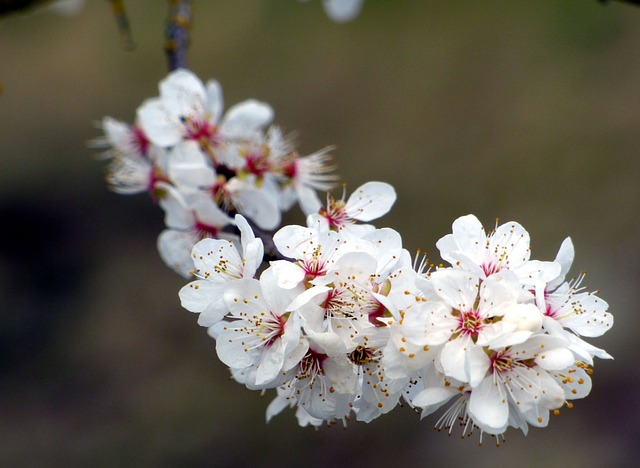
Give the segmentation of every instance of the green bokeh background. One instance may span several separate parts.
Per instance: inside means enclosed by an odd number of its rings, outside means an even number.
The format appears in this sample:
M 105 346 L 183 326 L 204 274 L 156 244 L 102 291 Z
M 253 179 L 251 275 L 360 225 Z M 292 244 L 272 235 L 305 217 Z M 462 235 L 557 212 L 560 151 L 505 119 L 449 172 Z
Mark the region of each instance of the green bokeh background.
M 531 233 L 534 259 L 552 260 L 562 240 L 570 234 L 577 251 L 572 272 L 588 271 L 585 283 L 608 301 L 616 322 L 612 332 L 591 342 L 615 355 L 615 360 L 596 362 L 592 394 L 527 436 L 511 431 L 497 450 L 489 437 L 480 448 L 477 433 L 467 440 L 433 431 L 436 416 L 422 420 L 405 406 L 367 425 L 358 423 L 316 430 L 298 428 L 292 411 L 283 413 L 267 426 L 263 413 L 273 394 L 262 397 L 229 380 L 226 368 L 215 357 L 214 344 L 192 314 L 181 309 L 176 292 L 186 282 L 161 263 L 154 242 L 163 227 L 162 212 L 144 196 L 126 197 L 107 192 L 103 182 L 104 163 L 97 161 L 85 143 L 100 134 L 93 124 L 106 115 L 131 122 L 141 101 L 157 94 L 157 82 L 167 74 L 162 49 L 166 2 L 139 0 L 127 2 L 136 50 L 124 51 L 107 2 L 90 1 L 79 14 L 68 18 L 45 12 L 8 17 L 0 22 L 0 360 L 0 465 L 5 466 L 447 466 L 625 466 L 640 458 L 640 372 L 636 363 L 640 266 L 640 8 L 625 4 L 580 0 L 490 1 L 366 0 L 362 15 L 352 23 L 337 25 L 325 18 L 318 0 L 305 4 L 292 0 L 196 1 L 189 65 L 202 79 L 215 78 L 222 82 L 227 106 L 250 97 L 270 102 L 276 110 L 276 122 L 297 136 L 302 154 L 333 144 L 340 174 L 350 190 L 371 179 L 394 184 L 399 198 L 392 212 L 376 224 L 399 230 L 409 251 L 426 250 L 433 262 L 439 261 L 435 244 L 458 216 L 473 212 L 490 228 L 496 219 L 520 221 Z M 302 223 L 299 212 L 292 212 L 289 222 Z

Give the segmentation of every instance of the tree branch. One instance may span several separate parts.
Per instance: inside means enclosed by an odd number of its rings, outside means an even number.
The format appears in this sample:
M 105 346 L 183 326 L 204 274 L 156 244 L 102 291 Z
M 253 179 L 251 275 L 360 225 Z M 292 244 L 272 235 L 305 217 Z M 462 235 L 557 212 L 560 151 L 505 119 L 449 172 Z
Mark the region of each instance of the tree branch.
M 187 63 L 187 51 L 189 44 L 189 32 L 192 21 L 192 9 L 190 0 L 169 0 L 170 9 L 168 22 L 165 34 L 166 38 L 165 47 L 165 51 L 167 55 L 169 72 L 180 68 L 188 68 Z

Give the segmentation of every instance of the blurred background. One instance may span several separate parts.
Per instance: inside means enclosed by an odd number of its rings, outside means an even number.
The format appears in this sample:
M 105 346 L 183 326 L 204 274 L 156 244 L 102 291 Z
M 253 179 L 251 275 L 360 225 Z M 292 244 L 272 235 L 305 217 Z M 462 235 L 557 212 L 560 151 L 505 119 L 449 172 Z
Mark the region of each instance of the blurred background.
M 162 212 L 144 195 L 127 197 L 109 192 L 103 183 L 104 166 L 86 144 L 101 133 L 94 125 L 106 114 L 131 123 L 142 100 L 157 95 L 157 84 L 168 72 L 162 48 L 167 2 L 140 0 L 126 3 L 136 48 L 125 51 L 107 1 L 90 1 L 73 17 L 44 12 L 5 16 L 0 23 L 0 466 L 380 466 L 390 464 L 450 466 L 469 462 L 477 466 L 625 466 L 640 458 L 640 371 L 634 360 L 638 351 L 640 252 L 640 8 L 625 3 L 576 0 L 499 1 L 366 0 L 362 14 L 351 24 L 333 24 L 323 13 L 320 1 L 250 0 L 195 2 L 190 66 L 202 79 L 215 78 L 222 82 L 227 106 L 250 97 L 269 102 L 276 109 L 276 122 L 297 136 L 302 154 L 333 144 L 339 171 L 350 190 L 371 179 L 394 184 L 399 198 L 392 212 L 376 224 L 398 229 L 408 250 L 425 249 L 433 262 L 439 262 L 435 241 L 449 232 L 456 217 L 474 212 L 490 229 L 497 219 L 519 221 L 531 233 L 534 258 L 552 261 L 562 240 L 570 234 L 577 250 L 572 274 L 587 271 L 586 284 L 608 301 L 616 323 L 611 333 L 589 342 L 606 349 L 616 360 L 596 362 L 592 394 L 552 419 L 548 429 L 531 429 L 527 437 L 511 429 L 498 449 L 488 437 L 480 448 L 477 433 L 465 441 L 433 430 L 437 416 L 421 420 L 408 408 L 399 408 L 370 424 L 355 423 L 316 430 L 299 428 L 291 410 L 266 425 L 263 414 L 273 394 L 262 397 L 229 380 L 227 369 L 216 359 L 214 345 L 194 316 L 180 307 L 177 292 L 186 282 L 162 264 L 154 244 L 163 227 Z M 300 213 L 293 211 L 288 221 L 302 224 Z

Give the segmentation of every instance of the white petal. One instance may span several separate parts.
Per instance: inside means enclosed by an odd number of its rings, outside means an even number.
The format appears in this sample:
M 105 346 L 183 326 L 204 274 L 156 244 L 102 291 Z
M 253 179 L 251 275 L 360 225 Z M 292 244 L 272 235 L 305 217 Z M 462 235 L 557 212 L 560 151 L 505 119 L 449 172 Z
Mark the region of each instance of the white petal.
M 192 116 L 204 117 L 205 111 L 206 91 L 202 82 L 198 77 L 191 72 L 184 69 L 180 69 L 171 73 L 163 80 L 159 84 L 162 104 L 166 111 L 174 118 L 178 118 L 182 116 Z
M 311 241 L 316 240 L 317 242 L 317 232 L 313 229 L 295 225 L 287 225 L 276 232 L 273 237 L 274 243 L 281 254 L 288 258 L 297 259 L 301 258 L 303 253 Z
M 475 346 L 470 338 L 464 335 L 460 335 L 459 337 L 446 343 L 443 348 L 440 358 L 440 362 L 443 370 L 446 376 L 452 377 L 462 382 L 467 382 L 468 380 L 466 370 L 466 357 L 467 349 L 473 346 Z
M 323 371 L 337 392 L 343 394 L 350 394 L 355 393 L 358 380 L 357 372 L 354 365 L 347 358 L 329 358 L 323 362 Z
M 244 279 L 231 282 L 224 292 L 224 299 L 231 314 L 238 317 L 247 316 L 260 316 L 262 312 L 267 312 L 268 307 L 265 303 L 261 286 L 258 280 L 252 279 Z
M 176 145 L 170 154 L 168 163 L 169 167 L 169 176 L 174 183 L 183 190 L 195 191 L 204 187 L 210 187 L 214 185 L 215 181 L 215 173 L 204 154 L 201 152 L 197 143 L 193 141 L 185 141 Z
M 353 219 L 366 222 L 379 218 L 389 212 L 396 199 L 395 189 L 388 183 L 374 181 L 365 183 L 353 192 L 347 201 L 345 207 L 347 214 Z
M 233 202 L 238 210 L 245 216 L 249 218 L 259 227 L 266 230 L 272 230 L 280 226 L 281 216 L 277 200 L 277 195 L 265 190 L 256 189 L 247 184 L 241 182 L 235 177 L 226 186 L 233 195 Z
M 279 260 L 270 262 L 271 267 L 274 271 L 274 273 L 278 279 L 278 284 L 281 288 L 290 289 L 294 288 L 304 280 L 305 274 L 304 270 L 294 263 L 283 260 Z
M 439 297 L 451 307 L 460 310 L 472 310 L 477 295 L 479 279 L 461 270 L 444 269 L 433 272 L 430 276 L 431 283 Z
M 614 359 L 611 355 L 604 350 L 596 347 L 576 336 L 572 333 L 568 332 L 565 336 L 569 341 L 569 348 L 588 363 L 593 365 L 592 357 L 594 356 L 603 359 Z
M 557 278 L 557 280 L 549 284 L 548 289 L 553 290 L 557 286 L 562 283 L 566 275 L 567 275 L 574 260 L 575 255 L 575 251 L 570 237 L 567 237 L 562 243 L 554 261 L 561 265 L 561 270 Z
M 541 329 L 543 321 L 542 320 L 542 315 L 538 307 L 532 304 L 513 304 L 503 316 L 502 322 L 505 323 L 514 325 L 516 331 L 526 331 L 535 333 Z
M 264 249 L 262 240 L 260 238 L 256 238 L 251 227 L 245 218 L 241 214 L 236 214 L 235 218 L 235 222 L 241 234 L 242 253 L 245 263 L 245 277 L 253 277 L 255 273 L 262 263 L 264 258 Z
M 556 262 L 546 262 L 533 260 L 527 262 L 515 270 L 515 272 L 523 285 L 530 285 L 534 286 L 542 284 L 546 284 L 559 276 L 561 269 L 561 265 Z
M 468 411 L 474 422 L 481 430 L 490 434 L 499 434 L 505 431 L 508 425 L 509 411 L 506 394 L 506 389 L 499 388 L 500 384 L 494 383 L 492 376 L 488 376 L 476 387 L 472 391 L 468 407 Z
M 159 146 L 164 147 L 172 146 L 179 142 L 182 138 L 182 131 L 180 126 L 168 115 L 166 110 L 159 99 L 154 98 L 144 101 L 137 111 L 137 118 L 143 131 L 151 142 Z
M 500 263 L 500 268 L 514 269 L 530 259 L 530 238 L 528 232 L 518 223 L 512 221 L 499 226 L 491 236 L 489 240 L 488 252 L 495 261 Z
M 194 313 L 199 313 L 203 311 L 213 303 L 222 300 L 221 294 L 223 285 L 214 283 L 204 280 L 196 280 L 186 285 L 179 291 L 179 295 L 182 307 Z
M 191 250 L 196 240 L 191 232 L 183 232 L 171 230 L 164 230 L 159 236 L 157 242 L 159 253 L 164 262 L 171 268 L 186 278 L 190 278 L 192 275 L 193 263 L 191 257 Z
M 592 387 L 592 382 L 590 377 L 584 368 L 572 367 L 562 372 L 555 373 L 558 383 L 563 389 L 567 400 L 584 398 L 589 394 Z
M 262 273 L 259 280 L 262 288 L 262 293 L 265 301 L 271 310 L 279 315 L 282 315 L 291 303 L 295 297 L 297 297 L 303 289 L 302 285 L 298 288 L 289 289 L 287 288 L 282 288 L 278 286 L 278 279 L 273 269 L 269 268 Z
M 471 255 L 473 259 L 481 260 L 483 256 L 486 243 L 486 234 L 482 225 L 476 216 L 470 214 L 456 219 L 452 225 L 452 234 L 444 237 L 435 244 L 440 251 L 442 258 L 452 263 L 450 259 L 450 254 L 455 251 L 461 251 Z
M 207 195 L 204 196 L 196 197 L 192 205 L 197 221 L 208 226 L 221 229 L 228 225 L 232 224 L 232 219 L 214 202 L 212 198 Z
M 257 367 L 256 378 L 255 385 L 262 385 L 267 384 L 275 379 L 283 368 L 284 358 L 284 344 L 282 339 L 277 339 L 273 344 L 264 351 L 261 360 Z
M 110 145 L 120 150 L 127 150 L 131 145 L 130 137 L 131 139 L 131 133 L 129 125 L 125 123 L 109 117 L 104 117 L 102 123 L 102 128 Z
M 535 358 L 535 362 L 542 368 L 546 370 L 560 370 L 569 367 L 575 363 L 575 358 L 572 352 L 566 348 L 556 348 L 543 351 Z
M 452 336 L 452 330 L 457 324 L 451 319 L 447 320 L 447 316 L 451 310 L 441 302 L 431 302 L 419 303 L 414 307 L 412 307 L 410 313 L 405 313 L 402 323 L 402 328 L 404 335 L 410 342 L 420 346 L 427 345 L 433 346 L 445 343 Z
M 394 268 L 402 254 L 402 238 L 398 232 L 390 228 L 376 229 L 372 234 L 366 235 L 364 239 L 374 244 L 377 250 L 376 258 L 377 260 L 377 267 L 375 273 L 385 277 Z
M 234 329 L 247 324 L 247 322 L 241 320 L 231 323 L 219 322 L 219 325 L 223 325 L 226 327 L 220 331 L 216 340 L 216 351 L 220 360 L 229 367 L 240 369 L 254 365 L 259 359 L 263 349 L 254 347 L 248 347 L 244 340 L 246 336 L 244 332 Z
M 590 293 L 582 293 L 575 296 L 572 300 L 573 305 L 566 304 L 574 308 L 574 313 L 566 320 L 561 320 L 561 323 L 566 327 L 571 329 L 580 335 L 590 337 L 595 337 L 600 336 L 610 329 L 613 324 L 613 315 L 605 311 L 608 309 L 608 304 L 603 300 L 594 294 Z
M 444 387 L 434 387 L 430 388 L 427 388 L 416 395 L 410 402 L 415 406 L 423 409 L 423 415 L 425 416 L 435 411 L 452 398 L 456 393 L 456 392 Z
M 209 121 L 215 124 L 219 122 L 222 115 L 222 112 L 224 107 L 223 94 L 221 86 L 217 80 L 209 80 L 206 85 L 206 109 L 210 116 Z
M 235 246 L 231 241 L 222 239 L 215 239 L 205 238 L 196 243 L 192 251 L 191 255 L 196 273 L 201 277 L 205 278 L 209 281 L 225 283 L 233 279 L 238 279 L 242 278 L 242 262 Z
M 479 385 L 485 377 L 490 366 L 490 360 L 483 347 L 479 346 L 471 346 L 468 350 L 466 356 L 465 371 L 467 375 L 470 386 L 475 387 Z
M 170 228 L 181 230 L 190 230 L 194 227 L 195 221 L 193 212 L 189 207 L 184 197 L 180 192 L 170 185 L 164 182 L 158 182 L 156 187 L 164 192 L 164 196 L 160 198 L 159 203 L 165 213 L 165 225 Z
M 315 286 L 306 290 L 300 294 L 296 296 L 294 300 L 291 302 L 287 308 L 288 311 L 293 311 L 297 310 L 305 305 L 314 298 L 319 295 L 324 294 L 326 299 L 326 293 L 333 289 L 325 286 Z
M 289 400 L 282 396 L 278 396 L 272 400 L 268 406 L 266 412 L 266 422 L 269 423 L 272 418 L 277 415 L 290 405 Z
M 274 112 L 272 108 L 268 104 L 251 99 L 237 104 L 231 107 L 226 113 L 220 127 L 221 133 L 227 138 L 233 139 L 236 138 L 246 138 L 250 137 L 261 128 L 267 125 L 272 121 Z

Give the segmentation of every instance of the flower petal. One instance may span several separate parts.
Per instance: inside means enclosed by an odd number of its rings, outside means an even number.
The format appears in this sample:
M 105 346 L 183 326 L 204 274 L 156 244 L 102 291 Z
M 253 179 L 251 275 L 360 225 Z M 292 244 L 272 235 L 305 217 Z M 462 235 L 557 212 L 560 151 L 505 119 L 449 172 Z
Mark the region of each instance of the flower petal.
M 353 219 L 366 222 L 379 218 L 389 212 L 396 199 L 395 189 L 389 184 L 382 182 L 372 181 L 364 184 L 353 192 L 346 202 L 345 209 L 348 215 Z
M 490 434 L 499 434 L 505 431 L 508 425 L 509 413 L 509 408 L 506 396 L 501 393 L 506 391 L 498 387 L 500 384 L 494 382 L 492 374 L 485 378 L 479 385 L 472 390 L 469 402 L 468 411 L 474 422 L 481 430 Z

